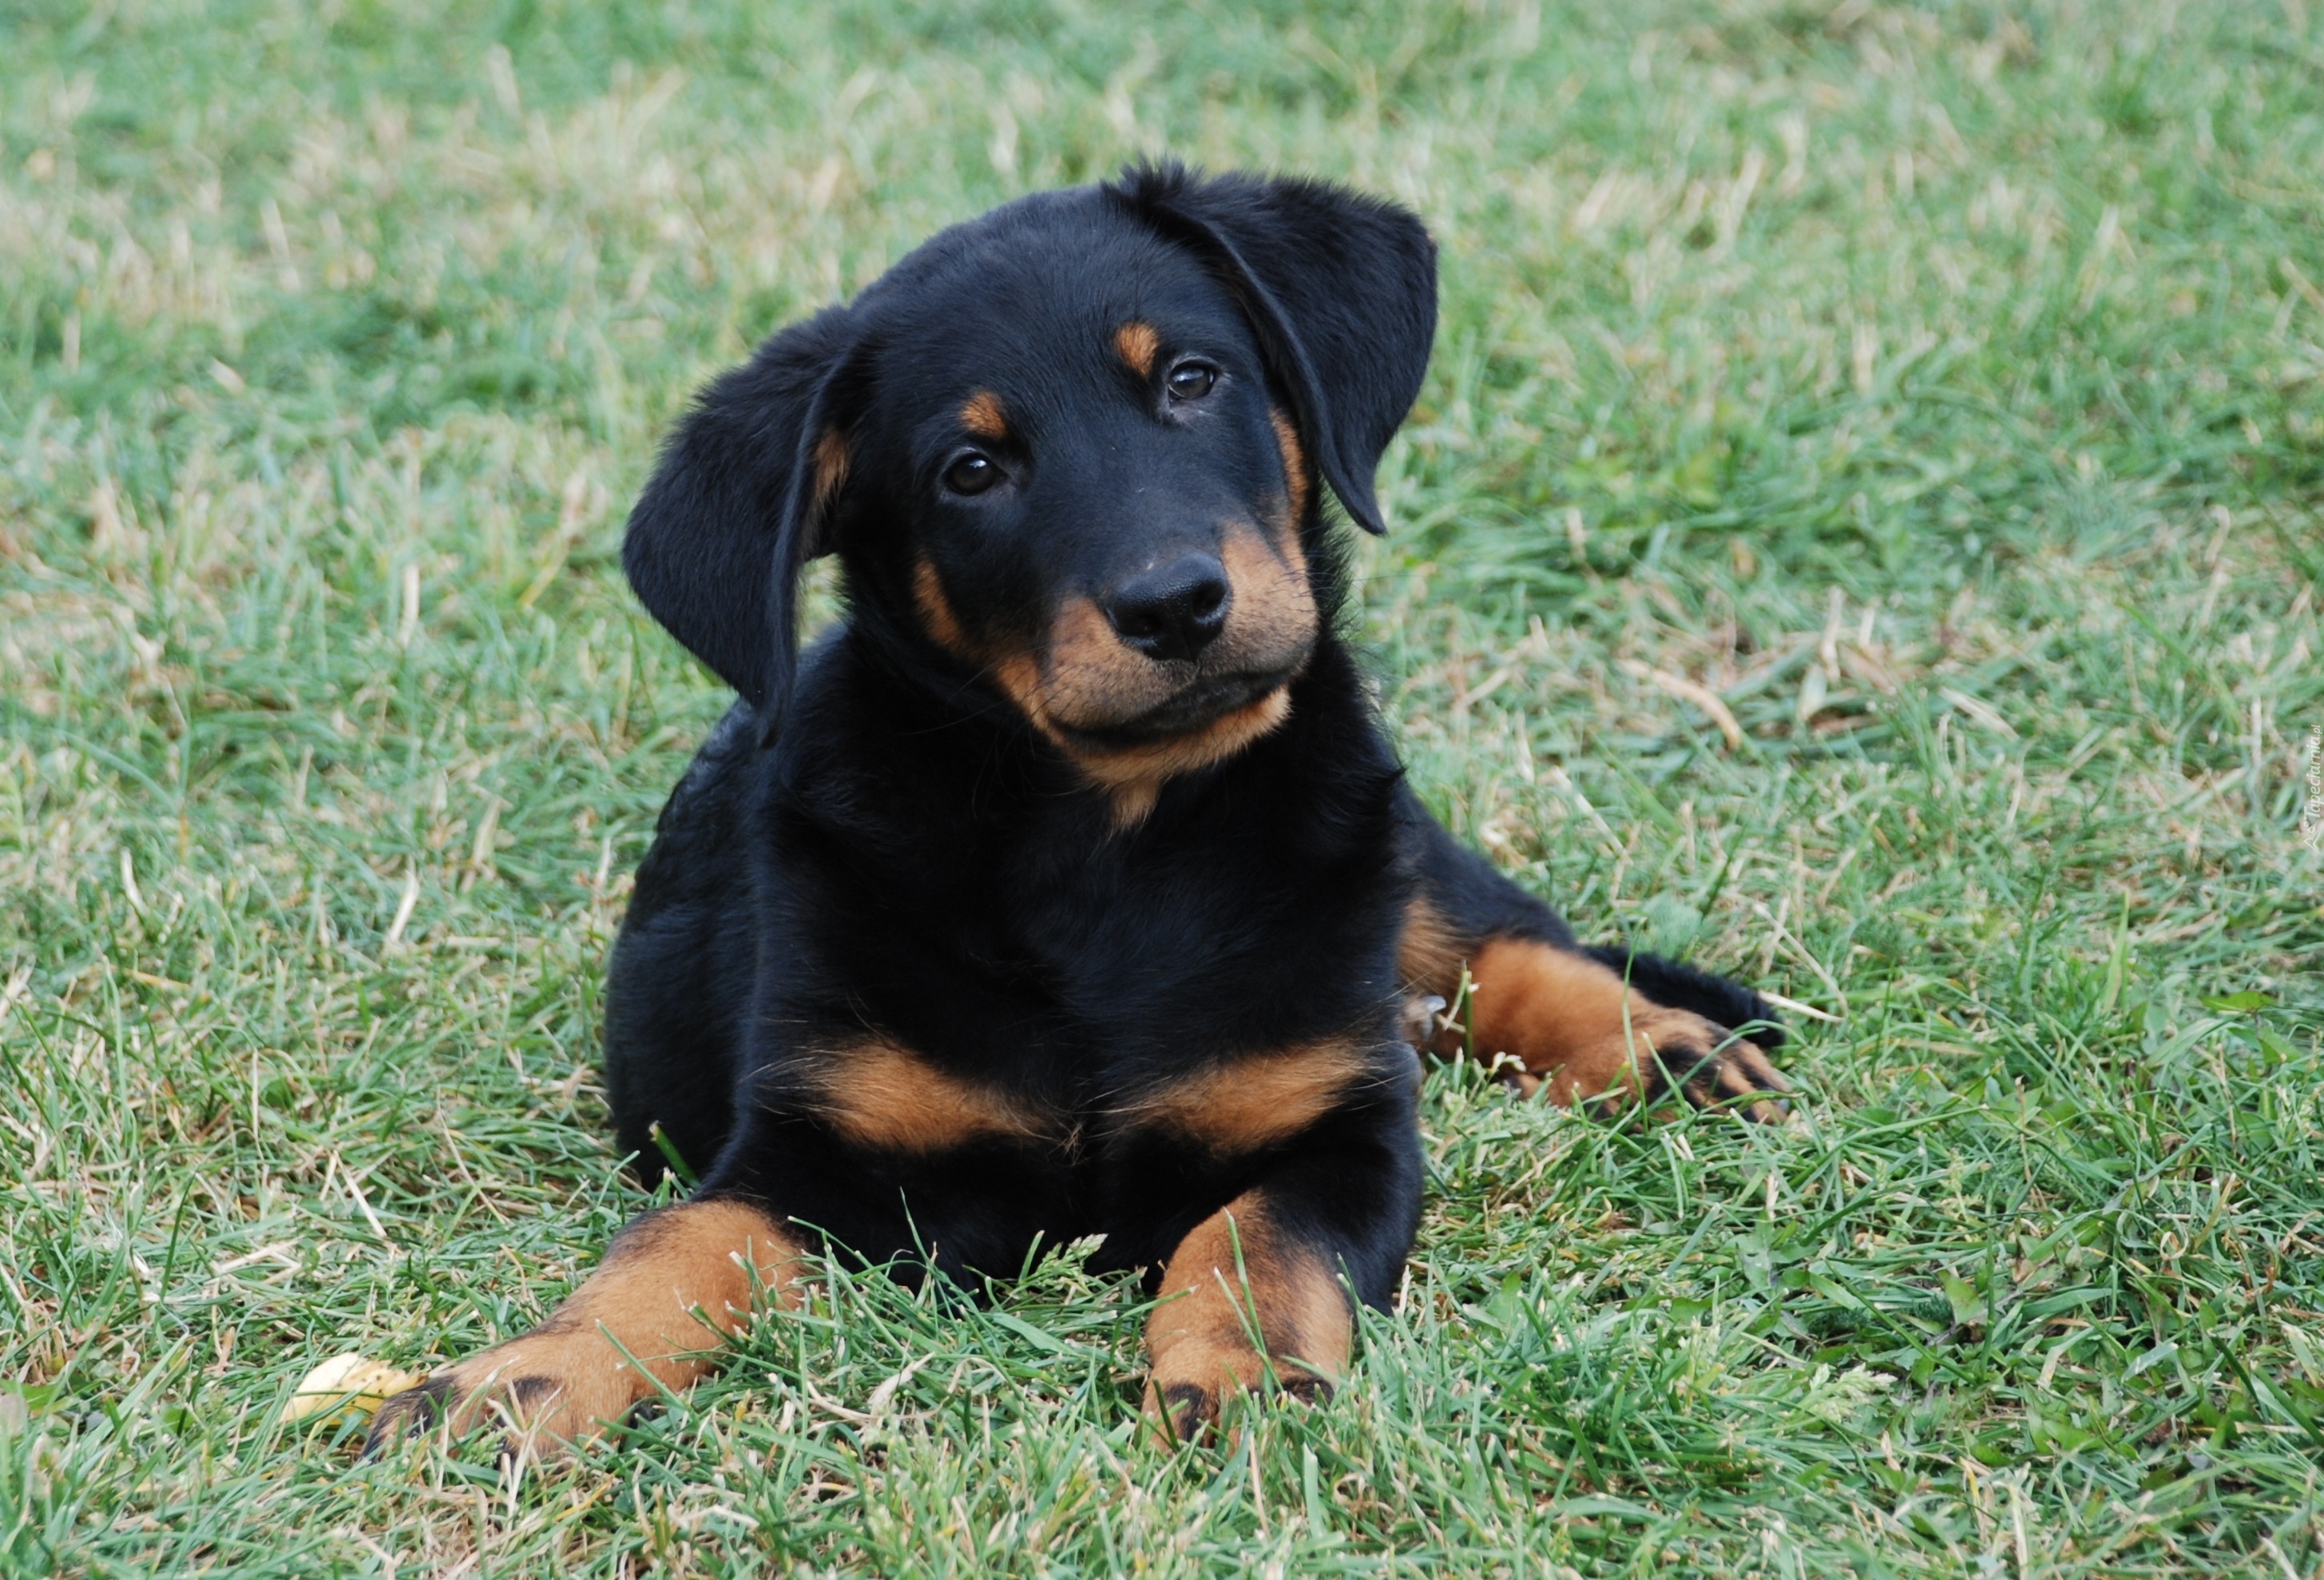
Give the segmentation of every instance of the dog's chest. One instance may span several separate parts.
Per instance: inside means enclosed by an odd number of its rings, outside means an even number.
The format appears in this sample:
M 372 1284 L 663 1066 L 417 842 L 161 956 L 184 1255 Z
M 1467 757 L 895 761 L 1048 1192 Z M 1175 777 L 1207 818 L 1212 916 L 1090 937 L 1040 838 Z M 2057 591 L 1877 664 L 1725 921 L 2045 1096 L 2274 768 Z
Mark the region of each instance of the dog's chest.
M 992 963 L 1064 1030 L 1078 1030 L 1084 1059 L 1190 1056 L 1340 1032 L 1363 1010 L 1367 960 L 1392 940 L 1397 909 L 1384 861 L 1378 882 L 1321 882 L 1311 867 L 1253 841 L 1221 841 L 1057 855 L 1038 842 L 996 867 L 997 882 L 975 901 L 974 929 L 989 941 Z
M 1086 1135 L 1186 1105 L 1165 1088 L 1183 1088 L 1224 1063 L 1296 1072 L 1283 1078 L 1304 1090 L 1312 1069 L 1338 1067 L 1344 1042 L 1379 1042 L 1387 1027 L 1404 892 L 1387 813 L 1393 776 L 1369 776 L 1360 791 L 1326 794 L 1283 769 L 1242 762 L 1197 783 L 1173 787 L 1149 821 L 1131 830 L 1112 827 L 1105 803 L 1064 785 L 1013 784 L 1004 773 L 944 790 L 957 775 L 903 772 L 902 759 L 872 766 L 835 751 L 801 792 L 826 785 L 779 823 L 773 872 L 784 929 L 799 947 L 766 958 L 790 960 L 775 1005 L 791 1024 L 830 1026 L 811 1039 L 827 1043 L 844 1026 L 873 1030 L 954 1078 L 986 1086 Z

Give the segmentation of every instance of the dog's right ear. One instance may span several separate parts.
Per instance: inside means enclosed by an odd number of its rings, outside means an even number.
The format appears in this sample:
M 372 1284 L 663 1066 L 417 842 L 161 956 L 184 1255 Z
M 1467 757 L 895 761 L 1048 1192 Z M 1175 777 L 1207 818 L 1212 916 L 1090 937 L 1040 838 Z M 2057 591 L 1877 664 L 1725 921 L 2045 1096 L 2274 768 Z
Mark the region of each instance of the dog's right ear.
M 797 583 L 807 560 L 828 548 L 824 524 L 845 480 L 850 458 L 837 393 L 855 336 L 848 310 L 834 307 L 768 339 L 747 364 L 713 381 L 670 439 L 628 522 L 622 550 L 623 567 L 642 604 L 678 640 L 759 709 L 770 734 L 788 699 L 797 648 Z
M 1172 161 L 1134 164 L 1105 189 L 1148 222 L 1210 261 L 1240 302 L 1323 476 L 1357 525 L 1377 536 L 1386 530 L 1375 494 L 1374 475 L 1385 448 L 1419 393 L 1430 356 L 1436 318 L 1436 245 L 1417 217 L 1396 205 L 1314 180 L 1237 174 L 1206 177 Z

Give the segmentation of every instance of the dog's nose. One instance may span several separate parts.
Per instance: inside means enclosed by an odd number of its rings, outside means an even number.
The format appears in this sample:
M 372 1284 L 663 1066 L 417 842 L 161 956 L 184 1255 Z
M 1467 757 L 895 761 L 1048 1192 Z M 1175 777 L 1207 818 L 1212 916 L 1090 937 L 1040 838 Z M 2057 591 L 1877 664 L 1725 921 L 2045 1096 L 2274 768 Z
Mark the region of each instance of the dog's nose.
M 1107 602 L 1106 614 L 1124 643 L 1157 661 L 1193 660 L 1222 632 L 1232 590 L 1220 559 L 1208 553 L 1192 553 L 1123 585 Z

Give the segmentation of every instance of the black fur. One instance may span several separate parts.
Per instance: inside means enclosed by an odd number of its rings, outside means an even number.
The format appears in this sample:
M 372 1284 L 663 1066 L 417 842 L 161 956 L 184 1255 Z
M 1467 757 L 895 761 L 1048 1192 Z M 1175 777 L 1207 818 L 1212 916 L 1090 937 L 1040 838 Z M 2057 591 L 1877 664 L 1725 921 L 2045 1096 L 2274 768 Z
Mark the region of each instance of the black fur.
M 875 1261 L 922 1256 L 947 1272 L 1014 1273 L 1034 1245 L 1102 1234 L 1100 1266 L 1152 1268 L 1222 1203 L 1263 1184 L 1280 1231 L 1345 1270 L 1362 1300 L 1388 1299 L 1417 1224 L 1422 1174 L 1409 1049 L 1398 1039 L 1399 946 L 1415 896 L 1425 896 L 1469 943 L 1502 936 L 1577 948 L 1563 921 L 1449 839 L 1411 794 L 1335 626 L 1347 587 L 1316 481 L 1366 530 L 1382 530 L 1371 477 L 1421 383 L 1435 319 L 1434 245 L 1411 214 L 1327 185 L 1139 169 L 1111 185 L 1028 197 L 935 237 L 856 298 L 771 337 L 746 366 L 715 382 L 671 440 L 632 519 L 623 561 L 646 607 L 742 696 L 670 798 L 614 952 L 606 1023 L 607 1080 L 622 1144 L 658 1174 L 657 1125 L 712 1196 L 743 1195 Z M 1222 522 L 1264 523 L 1296 499 L 1305 507 L 1285 525 L 1317 611 L 1312 640 L 1287 675 L 1288 718 L 1221 760 L 1159 777 L 1148 804 L 1102 788 L 1079 753 L 1128 753 L 1244 707 L 1275 674 L 1195 675 L 1188 702 L 1120 719 L 1043 727 L 1004 681 L 1010 653 L 1038 648 L 1078 596 L 1104 602 L 1158 564 L 1221 552 Z M 1056 1134 L 908 1150 L 851 1142 L 818 1098 L 867 1037 L 911 1050 L 933 1075 L 1063 1116 Z M 1140 1097 L 1243 1058 L 1335 1040 L 1358 1049 L 1343 1092 L 1311 1125 L 1253 1149 L 1206 1144 L 1138 1119 Z M 1770 1020 L 1756 994 L 1671 962 L 1600 952 L 1646 994 L 1729 1025 Z M 838 554 L 848 617 L 795 661 L 796 581 L 808 557 Z M 1154 328 L 1158 366 L 1142 376 L 1108 337 L 1129 320 Z M 976 438 L 957 413 L 981 390 L 1009 413 L 1006 438 Z M 986 494 L 947 491 L 970 448 L 1004 476 Z M 1182 401 L 1167 380 L 1197 363 L 1217 375 L 1206 393 Z M 824 446 L 844 446 L 844 481 L 818 497 Z M 1279 443 L 1274 412 L 1289 414 L 1299 447 Z

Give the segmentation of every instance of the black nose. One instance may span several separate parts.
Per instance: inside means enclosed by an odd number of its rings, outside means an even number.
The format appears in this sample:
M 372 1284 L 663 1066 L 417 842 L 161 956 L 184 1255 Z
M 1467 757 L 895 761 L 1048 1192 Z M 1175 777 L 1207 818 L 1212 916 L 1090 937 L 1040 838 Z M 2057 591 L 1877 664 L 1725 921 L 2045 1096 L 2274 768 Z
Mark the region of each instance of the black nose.
M 1115 591 L 1105 610 L 1124 643 L 1156 660 L 1193 660 L 1222 633 L 1231 600 L 1231 587 L 1219 558 L 1195 552 L 1129 582 Z

